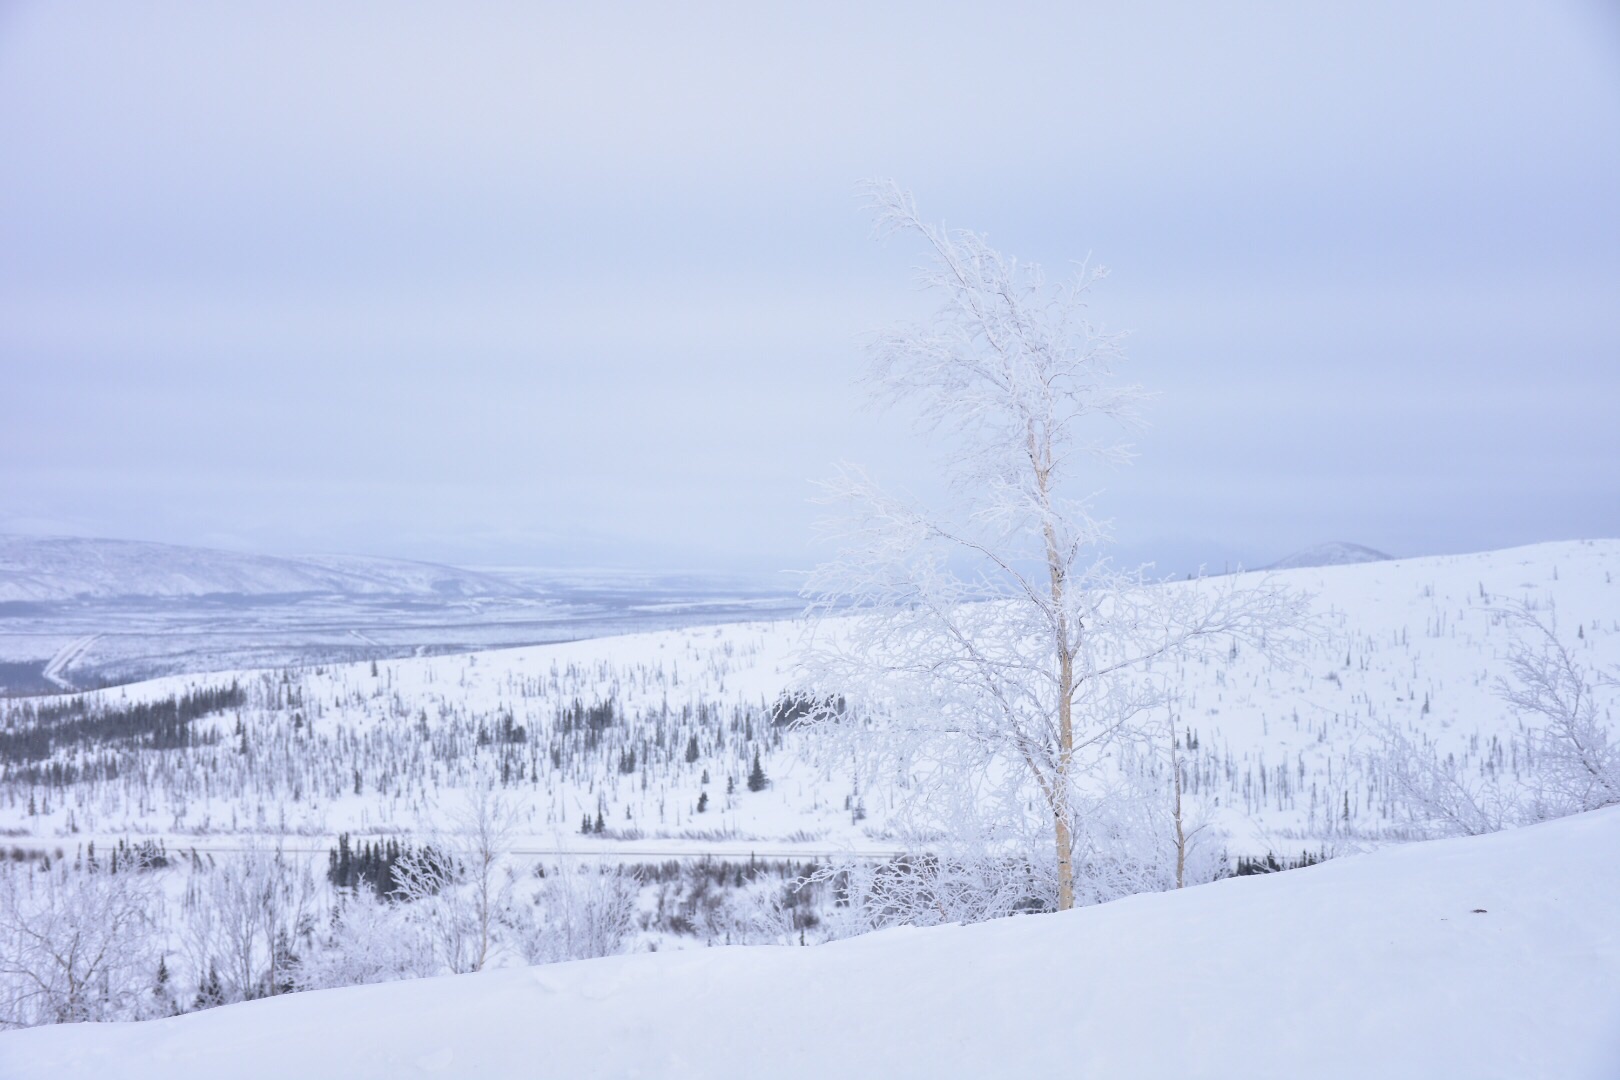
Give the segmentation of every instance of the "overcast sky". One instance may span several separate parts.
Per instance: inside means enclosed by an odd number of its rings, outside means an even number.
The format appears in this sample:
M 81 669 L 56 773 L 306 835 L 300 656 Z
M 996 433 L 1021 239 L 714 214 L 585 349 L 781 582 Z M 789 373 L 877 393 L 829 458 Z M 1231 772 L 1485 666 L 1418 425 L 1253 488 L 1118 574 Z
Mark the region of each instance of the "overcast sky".
M 846 458 L 926 497 L 931 459 L 907 429 L 861 407 L 862 335 L 928 310 L 912 284 L 913 243 L 874 241 L 854 186 L 862 177 L 895 176 L 930 216 L 987 233 L 998 247 L 1052 268 L 1089 256 L 1112 269 L 1092 308 L 1102 323 L 1131 332 L 1132 375 L 1158 392 L 1136 466 L 1096 478 L 1125 550 L 1177 571 L 1200 561 L 1260 563 L 1331 538 L 1417 555 L 1620 532 L 1620 20 L 1612 3 L 925 6 L 881 16 L 865 5 L 657 5 L 0 4 L 0 531 L 126 537 L 274 552 L 347 551 L 470 563 L 764 569 L 813 563 L 811 483 Z

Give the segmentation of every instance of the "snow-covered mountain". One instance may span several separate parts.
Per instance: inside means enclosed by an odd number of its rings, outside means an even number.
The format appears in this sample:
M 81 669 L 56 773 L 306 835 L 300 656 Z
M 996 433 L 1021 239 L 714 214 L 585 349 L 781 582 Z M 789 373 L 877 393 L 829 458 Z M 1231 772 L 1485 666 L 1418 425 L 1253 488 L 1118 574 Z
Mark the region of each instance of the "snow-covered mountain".
M 1175 1080 L 1198 1077 L 1611 1079 L 1620 1073 L 1620 941 L 1614 930 L 1614 898 L 1620 895 L 1620 807 L 1511 832 L 1412 845 L 1287 873 L 1234 879 L 1067 912 L 924 930 L 894 930 L 813 948 L 756 946 L 638 955 L 296 994 L 138 1024 L 64 1025 L 0 1034 L 0 1074 L 11 1080 L 196 1080 L 339 1076 L 352 1080 L 426 1074 L 462 1077 L 899 1077 L 1083 1076 Z
M 0 601 L 50 602 L 83 598 L 241 596 L 278 596 L 306 594 L 377 596 L 464 597 L 526 595 L 525 587 L 491 575 L 434 564 L 388 559 L 333 555 L 292 558 L 255 555 L 212 549 L 133 541 L 77 538 L 50 538 L 0 535 Z
M 1263 568 L 1267 570 L 1279 570 L 1347 565 L 1392 560 L 1392 556 L 1367 546 L 1339 541 L 1330 541 L 1296 552 Z

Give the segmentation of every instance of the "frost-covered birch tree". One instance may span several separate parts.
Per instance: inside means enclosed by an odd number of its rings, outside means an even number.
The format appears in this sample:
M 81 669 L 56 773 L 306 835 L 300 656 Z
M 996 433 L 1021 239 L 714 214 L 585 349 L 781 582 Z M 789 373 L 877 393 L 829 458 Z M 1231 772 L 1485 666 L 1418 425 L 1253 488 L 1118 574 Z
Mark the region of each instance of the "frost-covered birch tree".
M 1087 304 L 1103 270 L 1085 267 L 1060 283 L 992 247 L 977 233 L 926 223 L 908 193 L 885 181 L 870 188 L 880 233 L 916 237 L 929 257 L 920 282 L 941 301 L 931 322 L 885 332 L 871 346 L 869 383 L 880 403 L 907 405 L 940 446 L 950 495 L 944 506 L 921 506 L 887 492 L 859 467 L 844 466 L 826 487 L 825 500 L 840 509 L 827 531 L 840 553 L 811 576 L 805 592 L 823 612 L 856 610 L 859 617 L 820 630 L 806 665 L 805 689 L 813 696 L 844 695 L 872 720 L 877 767 L 904 771 L 926 800 L 997 806 L 996 827 L 1011 837 L 1033 797 L 1055 865 L 1055 904 L 1061 910 L 1075 904 L 1076 819 L 1088 799 L 1083 781 L 1101 768 L 1104 749 L 1165 700 L 1175 661 L 1200 648 L 1244 644 L 1266 649 L 1301 612 L 1301 601 L 1278 587 L 1202 581 L 1150 587 L 1143 574 L 1118 571 L 1105 556 L 1110 531 L 1083 493 L 1097 484 L 1097 469 L 1127 464 L 1146 394 L 1118 377 L 1122 338 L 1092 321 Z M 830 709 L 810 723 L 849 730 L 850 722 Z
M 491 956 L 494 927 L 510 904 L 511 881 L 501 873 L 501 864 L 508 857 L 518 824 L 517 806 L 487 785 L 480 785 L 467 794 L 464 804 L 449 814 L 447 828 L 434 830 L 429 844 L 406 852 L 395 865 L 396 894 L 411 905 L 414 918 L 424 928 L 444 967 L 456 974 L 482 970 Z
M 1528 726 L 1525 737 L 1534 788 L 1529 816 L 1538 820 L 1620 804 L 1620 739 L 1615 738 L 1613 705 L 1620 696 L 1620 673 L 1594 670 L 1578 660 L 1556 631 L 1556 623 L 1542 620 L 1526 607 L 1509 610 L 1504 619 L 1518 631 L 1507 658 L 1507 674 L 1497 681 L 1498 694 Z

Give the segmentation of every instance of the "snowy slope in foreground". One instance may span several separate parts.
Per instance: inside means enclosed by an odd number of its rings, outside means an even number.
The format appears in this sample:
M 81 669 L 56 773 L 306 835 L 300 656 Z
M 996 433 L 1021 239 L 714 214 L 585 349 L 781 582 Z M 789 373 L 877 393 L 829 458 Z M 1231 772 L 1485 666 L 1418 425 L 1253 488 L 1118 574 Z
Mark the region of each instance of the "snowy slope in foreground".
M 296 995 L 142 1024 L 41 1028 L 0 1035 L 0 1074 L 8 1078 L 377 1077 L 436 1074 L 460 1077 L 1056 1076 L 1119 1077 L 1614 1077 L 1620 1074 L 1620 939 L 1614 913 L 1620 890 L 1620 807 L 1509 833 L 1407 846 L 1268 877 L 1231 879 L 1177 893 L 1139 896 L 1099 907 L 972 926 L 893 931 L 815 948 L 753 947 L 654 954 Z

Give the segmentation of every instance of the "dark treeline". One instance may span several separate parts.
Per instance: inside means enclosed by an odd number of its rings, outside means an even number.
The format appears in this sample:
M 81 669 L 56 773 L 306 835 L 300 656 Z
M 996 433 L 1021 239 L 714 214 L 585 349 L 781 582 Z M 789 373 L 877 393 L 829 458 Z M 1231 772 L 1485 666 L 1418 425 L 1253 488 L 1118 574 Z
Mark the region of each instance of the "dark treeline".
M 1233 876 L 1247 876 L 1272 873 L 1309 866 L 1325 861 L 1329 857 L 1326 851 L 1315 853 L 1305 850 L 1297 857 L 1284 856 L 1280 858 L 1274 853 L 1269 852 L 1263 857 L 1254 857 L 1240 856 L 1237 860 Z
M 417 855 L 429 865 L 448 870 L 450 857 L 437 851 L 430 844 L 414 850 L 410 844 L 391 839 L 353 845 L 347 832 L 339 836 L 338 846 L 329 850 L 327 878 L 337 888 L 353 891 L 365 886 L 382 899 L 400 899 L 396 867 L 402 857 Z
M 571 705 L 558 710 L 555 728 L 558 734 L 565 737 L 577 731 L 586 732 L 586 746 L 594 749 L 603 732 L 622 720 L 615 701 L 610 700 L 586 706 L 576 698 Z
M 162 841 L 144 840 L 131 845 L 127 839 L 120 839 L 111 851 L 97 855 L 94 842 L 90 842 L 86 850 L 75 862 L 76 867 L 80 866 L 93 872 L 102 871 L 111 873 L 152 870 L 168 867 L 171 861 L 165 845 Z
M 686 879 L 707 878 L 715 887 L 742 887 L 745 882 L 769 876 L 786 882 L 807 878 L 820 867 L 816 862 L 779 859 L 761 859 L 751 856 L 746 862 L 708 856 L 694 860 L 667 859 L 661 862 L 636 864 L 636 877 L 644 883 L 664 883 Z
M 493 732 L 487 727 L 480 723 L 477 739 L 479 746 L 488 746 L 495 742 L 506 744 L 525 744 L 528 740 L 526 726 L 517 723 L 509 709 L 500 718 Z
M 216 738 L 212 734 L 200 739 L 190 728 L 194 720 L 244 705 L 247 695 L 235 681 L 228 687 L 200 689 L 154 701 L 128 704 L 93 703 L 83 698 L 41 705 L 25 703 L 6 710 L 4 730 L 0 730 L 0 764 L 16 765 L 42 761 L 61 749 L 112 742 L 136 742 L 145 748 L 161 750 L 182 749 Z

